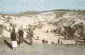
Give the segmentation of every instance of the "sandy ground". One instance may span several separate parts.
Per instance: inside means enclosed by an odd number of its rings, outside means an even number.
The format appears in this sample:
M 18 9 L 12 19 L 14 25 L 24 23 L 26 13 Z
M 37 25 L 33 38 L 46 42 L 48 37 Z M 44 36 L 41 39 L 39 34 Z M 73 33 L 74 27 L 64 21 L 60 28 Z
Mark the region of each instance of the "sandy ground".
M 20 46 L 18 46 L 16 50 L 12 50 L 11 47 L 8 46 L 4 41 L 4 39 L 1 39 L 0 42 L 0 55 L 85 55 L 85 44 L 77 45 L 67 45 L 53 44 L 48 45 L 50 44 L 35 44 L 31 46 L 25 43 L 24 43 Z M 11 41 L 6 39 L 6 40 L 11 46 Z

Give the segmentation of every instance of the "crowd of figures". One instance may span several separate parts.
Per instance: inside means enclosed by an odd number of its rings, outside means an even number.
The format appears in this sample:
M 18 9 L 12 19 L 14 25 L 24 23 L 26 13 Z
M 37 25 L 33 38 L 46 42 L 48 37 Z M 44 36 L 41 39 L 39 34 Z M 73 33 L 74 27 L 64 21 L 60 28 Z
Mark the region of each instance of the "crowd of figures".
M 13 28 L 11 32 L 11 36 L 12 46 L 13 50 L 16 49 L 17 45 L 18 47 L 17 40 L 19 43 L 19 45 L 23 45 L 21 44 L 25 41 L 24 38 L 24 34 L 23 27 L 21 25 L 17 33 L 15 32 L 15 28 Z M 32 42 L 33 34 L 33 30 L 30 25 L 29 28 L 25 31 L 27 31 L 27 40 L 28 38 L 30 42 L 29 43 L 31 46 L 32 44 L 33 40 Z M 18 40 L 17 38 L 18 36 Z

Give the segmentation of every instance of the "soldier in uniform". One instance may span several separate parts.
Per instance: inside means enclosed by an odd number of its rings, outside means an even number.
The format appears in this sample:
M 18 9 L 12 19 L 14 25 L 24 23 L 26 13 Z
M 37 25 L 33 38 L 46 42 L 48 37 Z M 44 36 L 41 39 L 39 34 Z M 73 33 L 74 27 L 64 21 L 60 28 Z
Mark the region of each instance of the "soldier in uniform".
M 29 25 L 27 31 L 27 37 L 29 40 L 31 46 L 33 42 L 33 29 L 31 25 Z

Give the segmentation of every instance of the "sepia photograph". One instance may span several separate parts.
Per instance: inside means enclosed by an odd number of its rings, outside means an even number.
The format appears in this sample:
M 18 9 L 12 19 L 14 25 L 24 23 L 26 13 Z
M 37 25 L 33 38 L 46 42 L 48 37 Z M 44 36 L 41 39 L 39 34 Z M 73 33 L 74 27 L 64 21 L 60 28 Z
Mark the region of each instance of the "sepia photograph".
M 0 0 L 0 55 L 85 55 L 85 0 Z

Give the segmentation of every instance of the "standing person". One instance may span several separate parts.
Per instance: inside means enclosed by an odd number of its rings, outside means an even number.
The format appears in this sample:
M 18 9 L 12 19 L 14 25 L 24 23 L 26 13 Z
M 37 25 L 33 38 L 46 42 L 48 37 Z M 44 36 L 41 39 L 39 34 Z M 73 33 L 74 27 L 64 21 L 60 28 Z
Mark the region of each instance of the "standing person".
M 85 37 L 83 39 L 85 44 Z
M 23 35 L 24 35 L 23 27 L 21 26 L 19 30 L 19 44 L 21 45 L 23 43 L 24 39 Z
M 30 44 L 31 46 L 33 42 L 33 29 L 31 25 L 29 25 L 27 35 L 28 40 L 29 38 Z
M 83 38 L 85 44 L 85 27 L 83 30 Z
M 17 46 L 17 42 L 16 37 L 15 28 L 13 28 L 11 33 L 11 37 L 12 45 L 13 51 Z

